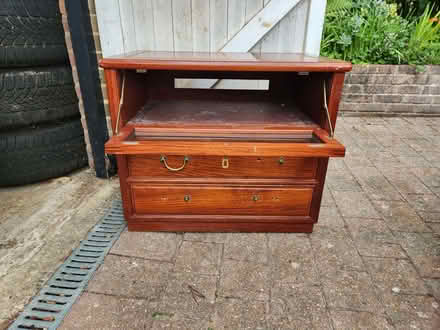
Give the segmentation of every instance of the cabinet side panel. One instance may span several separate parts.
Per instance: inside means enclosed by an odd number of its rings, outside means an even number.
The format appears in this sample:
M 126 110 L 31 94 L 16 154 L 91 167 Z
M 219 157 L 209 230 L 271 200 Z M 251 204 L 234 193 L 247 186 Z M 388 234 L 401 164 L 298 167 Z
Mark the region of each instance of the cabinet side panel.
M 124 214 L 126 221 L 129 221 L 133 213 L 132 200 L 130 190 L 127 181 L 128 174 L 127 157 L 123 155 L 118 155 L 116 156 L 118 168 L 118 174 L 120 182 L 121 198 L 122 198 Z
M 313 220 L 313 222 L 317 222 L 319 217 L 320 210 L 325 181 L 327 170 L 329 158 L 321 158 L 318 163 L 317 176 L 316 178 L 318 182 L 314 190 L 311 205 L 310 215 Z
M 344 83 L 345 73 L 334 73 L 331 80 L 331 84 L 330 95 L 328 105 L 331 122 L 334 130 L 336 122 L 338 111 Z M 328 127 L 328 123 L 325 128 L 327 131 Z
M 106 82 L 108 94 L 109 104 L 109 108 L 112 126 L 113 134 L 115 131 L 117 118 L 117 114 L 119 109 L 119 104 L 121 92 L 121 83 L 120 74 L 117 70 L 111 69 L 104 69 L 104 71 Z

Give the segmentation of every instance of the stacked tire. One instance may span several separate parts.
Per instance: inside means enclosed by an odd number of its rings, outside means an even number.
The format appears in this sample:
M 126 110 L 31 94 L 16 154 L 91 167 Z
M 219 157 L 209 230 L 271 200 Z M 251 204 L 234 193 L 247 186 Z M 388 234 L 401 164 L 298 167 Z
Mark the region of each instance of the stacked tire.
M 88 164 L 82 125 L 79 118 L 78 101 L 75 91 L 64 38 L 64 33 L 57 0 L 1 0 L 0 6 L 0 186 L 27 184 L 63 175 Z

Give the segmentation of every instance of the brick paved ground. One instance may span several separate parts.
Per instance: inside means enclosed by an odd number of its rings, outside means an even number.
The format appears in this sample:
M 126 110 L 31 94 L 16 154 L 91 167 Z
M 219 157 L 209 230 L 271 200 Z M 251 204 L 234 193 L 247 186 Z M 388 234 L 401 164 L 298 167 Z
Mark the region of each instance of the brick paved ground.
M 336 135 L 347 147 L 347 158 L 331 160 L 320 221 L 312 234 L 206 234 L 132 233 L 124 232 L 63 324 L 63 329 L 140 329 L 144 328 L 235 329 L 440 329 L 440 118 L 348 118 L 340 118 Z

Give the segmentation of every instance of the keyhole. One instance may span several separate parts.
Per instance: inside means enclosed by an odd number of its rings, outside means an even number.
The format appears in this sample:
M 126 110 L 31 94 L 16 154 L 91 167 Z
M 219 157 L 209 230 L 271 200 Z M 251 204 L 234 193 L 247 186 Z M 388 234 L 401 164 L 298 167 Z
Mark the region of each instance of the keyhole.
M 228 158 L 223 158 L 222 163 L 222 168 L 227 169 L 229 166 L 229 162 Z

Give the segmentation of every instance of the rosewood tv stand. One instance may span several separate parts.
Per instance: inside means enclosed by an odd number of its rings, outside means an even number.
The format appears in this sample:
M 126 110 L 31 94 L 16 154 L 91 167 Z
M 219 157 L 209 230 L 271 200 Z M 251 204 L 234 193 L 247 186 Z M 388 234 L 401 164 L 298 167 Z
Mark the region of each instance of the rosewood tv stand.
M 113 135 L 104 148 L 107 153 L 116 155 L 125 217 L 130 231 L 264 232 L 311 232 L 318 218 L 329 157 L 343 157 L 346 149 L 333 136 L 345 73 L 351 70 L 351 63 L 297 54 L 281 54 L 162 52 L 140 51 L 102 59 L 100 64 L 104 69 L 107 84 Z M 268 81 L 268 88 L 254 90 L 213 88 L 221 79 L 258 80 Z M 202 88 L 176 88 L 177 79 L 190 79 Z

